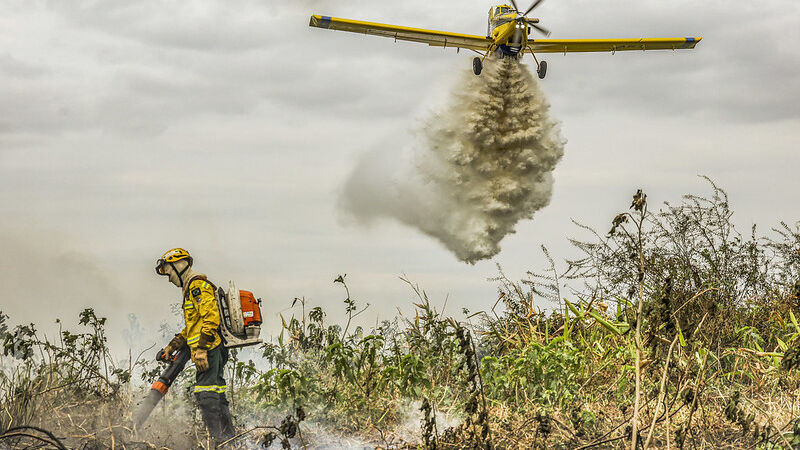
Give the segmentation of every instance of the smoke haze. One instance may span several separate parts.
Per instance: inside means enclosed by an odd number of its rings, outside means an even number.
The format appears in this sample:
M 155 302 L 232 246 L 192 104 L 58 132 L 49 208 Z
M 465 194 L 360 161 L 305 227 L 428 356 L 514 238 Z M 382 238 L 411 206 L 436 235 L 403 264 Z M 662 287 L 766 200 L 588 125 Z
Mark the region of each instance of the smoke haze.
M 362 223 L 366 225 L 379 218 L 393 218 L 437 239 L 460 260 L 471 264 L 498 255 L 502 239 L 515 231 L 516 224 L 521 220 L 532 218 L 535 212 L 549 204 L 554 182 L 552 172 L 563 155 L 565 144 L 556 121 L 549 114 L 549 105 L 528 67 L 506 57 L 502 60 L 487 59 L 481 77 L 467 72 L 459 80 L 446 107 L 426 118 L 415 145 L 405 149 L 387 148 L 368 153 L 361 159 L 345 184 L 340 201 L 341 208 Z
M 3 301 L 0 305 L 0 310 L 10 315 L 14 322 L 50 322 L 57 317 L 68 319 L 77 316 L 79 307 L 100 307 L 99 315 L 109 313 L 107 306 L 115 303 L 125 296 L 110 275 L 86 255 L 72 248 L 63 236 L 28 229 L 24 230 L 0 224 L 0 283 L 3 293 Z

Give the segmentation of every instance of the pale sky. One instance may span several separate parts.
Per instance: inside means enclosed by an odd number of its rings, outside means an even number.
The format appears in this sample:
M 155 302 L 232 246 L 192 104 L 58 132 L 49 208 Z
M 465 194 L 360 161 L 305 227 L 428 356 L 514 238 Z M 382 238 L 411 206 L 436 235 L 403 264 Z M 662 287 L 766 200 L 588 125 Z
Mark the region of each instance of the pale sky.
M 460 72 L 472 70 L 470 53 L 307 27 L 311 13 L 473 34 L 484 34 L 489 3 L 463 0 L 383 2 L 361 0 L 295 1 L 60 1 L 0 0 L 0 285 L 3 289 L 1 309 L 18 322 L 51 323 L 56 317 L 73 318 L 87 305 L 110 317 L 112 339 L 119 339 L 128 313 L 136 313 L 150 331 L 162 320 L 177 322 L 169 306 L 179 301 L 179 292 L 152 271 L 155 260 L 167 249 L 182 245 L 194 254 L 197 269 L 220 283 L 232 278 L 262 298 L 270 331 L 296 295 L 329 309 L 332 320 L 342 318 L 343 290 L 331 281 L 346 272 L 353 297 L 372 306 L 363 318 L 370 321 L 410 310 L 411 290 L 397 278 L 403 273 L 423 287 L 438 306 L 448 297 L 447 312 L 459 316 L 461 308 L 488 309 L 496 299 L 496 262 L 514 279 L 544 266 L 539 246 L 545 243 L 558 261 L 573 254 L 565 238 L 583 235 L 569 222 L 573 217 L 604 231 L 638 187 L 645 189 L 652 206 L 679 201 L 680 194 L 709 192 L 697 174 L 708 175 L 729 192 L 741 232 L 754 222 L 766 229 L 782 220 L 797 223 L 800 186 L 800 4 L 792 0 L 765 1 L 549 0 L 533 14 L 554 32 L 551 38 L 704 37 L 695 51 L 548 55 L 548 77 L 541 83 L 568 144 L 556 170 L 553 202 L 505 240 L 499 257 L 470 266 L 460 262 L 438 242 L 391 220 L 366 229 L 353 225 L 337 208 L 339 193 L 360 155 L 380 147 L 401 149 L 429 112 L 444 106 Z

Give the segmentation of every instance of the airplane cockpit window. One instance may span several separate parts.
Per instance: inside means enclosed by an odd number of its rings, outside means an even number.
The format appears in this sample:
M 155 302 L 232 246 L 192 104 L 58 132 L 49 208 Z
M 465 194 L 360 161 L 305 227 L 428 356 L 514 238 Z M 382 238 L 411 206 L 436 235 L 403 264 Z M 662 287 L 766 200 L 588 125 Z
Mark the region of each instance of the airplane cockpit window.
M 497 15 L 501 14 L 501 8 L 497 7 L 494 14 Z
M 501 14 L 505 14 L 510 12 L 510 8 L 506 7 L 502 7 L 500 8 Z

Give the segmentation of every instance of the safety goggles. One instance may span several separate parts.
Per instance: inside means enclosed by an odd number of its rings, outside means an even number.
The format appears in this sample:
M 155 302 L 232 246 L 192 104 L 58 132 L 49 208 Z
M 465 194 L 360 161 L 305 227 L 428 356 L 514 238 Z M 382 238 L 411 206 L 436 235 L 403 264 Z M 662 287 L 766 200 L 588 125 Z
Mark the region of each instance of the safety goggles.
M 165 271 L 166 261 L 162 258 L 158 259 L 156 263 L 155 270 L 158 275 L 167 275 Z

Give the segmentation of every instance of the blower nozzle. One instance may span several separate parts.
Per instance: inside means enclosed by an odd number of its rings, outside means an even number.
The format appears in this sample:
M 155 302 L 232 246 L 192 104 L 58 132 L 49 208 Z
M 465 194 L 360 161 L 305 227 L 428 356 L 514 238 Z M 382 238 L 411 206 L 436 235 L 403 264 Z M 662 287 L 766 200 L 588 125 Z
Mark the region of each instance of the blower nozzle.
M 176 352 L 172 357 L 168 358 L 169 365 L 154 383 L 146 397 L 140 405 L 133 417 L 134 424 L 137 429 L 141 427 L 150 415 L 159 402 L 166 394 L 169 388 L 178 376 L 183 370 L 190 357 L 190 350 L 187 346 Z

